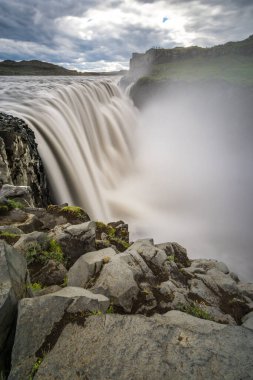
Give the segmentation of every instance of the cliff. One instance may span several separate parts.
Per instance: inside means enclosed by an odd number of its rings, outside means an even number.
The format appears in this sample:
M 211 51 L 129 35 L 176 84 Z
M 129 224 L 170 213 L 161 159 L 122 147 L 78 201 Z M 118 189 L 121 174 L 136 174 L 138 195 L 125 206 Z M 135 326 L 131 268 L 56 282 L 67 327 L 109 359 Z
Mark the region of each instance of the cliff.
M 201 58 L 205 58 L 206 62 L 226 56 L 227 57 L 238 57 L 253 58 L 253 35 L 244 40 L 239 42 L 229 42 L 223 45 L 220 45 L 209 48 L 202 48 L 197 46 L 185 47 L 176 47 L 172 49 L 153 48 L 148 50 L 145 54 L 133 53 L 130 63 L 129 77 L 130 77 L 134 80 L 142 76 L 152 74 L 155 65 L 175 63 L 180 64 L 184 61 L 190 62 L 191 59 Z
M 24 121 L 13 116 L 2 113 L 0 113 L 0 185 L 6 184 L 27 186 L 31 186 L 34 202 L 39 206 L 47 205 L 49 201 L 49 193 L 47 181 L 42 162 L 37 149 L 34 132 L 26 125 Z

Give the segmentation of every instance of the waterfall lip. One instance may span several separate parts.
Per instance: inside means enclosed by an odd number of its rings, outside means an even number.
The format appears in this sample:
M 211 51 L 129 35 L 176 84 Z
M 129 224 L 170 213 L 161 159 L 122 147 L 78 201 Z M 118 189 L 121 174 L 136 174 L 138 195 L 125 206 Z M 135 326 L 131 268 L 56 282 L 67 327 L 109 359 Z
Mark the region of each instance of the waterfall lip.
M 83 207 L 93 218 L 109 220 L 112 215 L 112 209 L 106 199 L 106 195 L 115 190 L 132 165 L 133 156 L 132 137 L 137 124 L 137 114 L 131 102 L 118 86 L 115 79 L 111 80 L 107 78 L 57 78 L 51 82 L 49 78 L 27 78 L 23 77 L 12 82 L 4 79 L 0 89 L 0 108 L 25 120 L 30 128 L 34 130 L 39 147 L 39 151 L 45 166 L 54 197 L 58 203 L 68 202 Z

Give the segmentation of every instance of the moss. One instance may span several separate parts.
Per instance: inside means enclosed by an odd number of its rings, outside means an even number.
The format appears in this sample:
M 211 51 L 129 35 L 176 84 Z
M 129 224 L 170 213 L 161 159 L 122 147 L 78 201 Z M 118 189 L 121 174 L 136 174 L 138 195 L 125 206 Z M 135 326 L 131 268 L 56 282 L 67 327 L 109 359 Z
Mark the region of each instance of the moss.
M 130 245 L 128 241 L 128 232 L 126 228 L 125 227 L 117 228 L 117 229 L 111 225 L 110 224 L 106 224 L 100 221 L 96 221 L 96 237 L 98 244 L 96 244 L 100 247 L 102 245 L 101 242 L 103 243 L 103 246 L 107 246 L 114 245 L 121 252 L 125 251 Z M 101 235 L 103 234 L 107 235 L 106 236 L 105 240 Z
M 7 231 L 0 231 L 0 240 L 4 240 L 9 244 L 11 245 L 15 243 L 19 240 L 20 236 L 19 234 L 11 233 Z
M 26 253 L 26 257 L 28 265 L 35 263 L 46 264 L 49 260 L 53 260 L 60 263 L 64 263 L 64 259 L 61 247 L 58 242 L 57 242 L 53 239 L 49 241 L 49 244 L 47 249 L 37 242 L 31 243 Z
M 18 208 L 19 209 L 23 209 L 24 207 L 24 205 L 20 202 L 10 199 L 8 199 L 8 208 L 10 209 L 14 209 Z
M 167 261 L 171 262 L 175 262 L 175 255 L 173 254 L 168 256 L 167 257 Z
M 29 380 L 33 380 L 33 379 L 41 364 L 42 364 L 43 358 L 41 358 L 41 357 L 37 359 L 32 368 L 29 378 Z
M 96 221 L 96 227 L 99 233 L 101 234 L 102 232 L 106 233 L 109 237 L 115 237 L 115 235 L 116 229 L 111 226 L 104 223 L 100 221 Z
M 116 237 L 112 237 L 111 239 L 110 237 L 110 241 L 111 243 L 116 245 L 117 247 L 117 248 L 121 246 L 123 249 L 124 250 L 128 249 L 130 245 L 131 244 L 121 239 Z
M 0 237 L 12 238 L 16 238 L 21 236 L 19 234 L 11 233 L 7 231 L 0 231 Z
M 207 320 L 213 320 L 213 319 L 209 313 L 202 309 L 199 305 L 195 304 L 194 305 L 188 306 L 184 306 L 180 308 L 180 310 L 186 313 L 196 317 L 199 318 Z
M 35 283 L 37 282 L 33 283 L 32 283 L 28 285 L 28 288 L 32 290 L 34 292 L 36 292 L 42 290 L 43 287 L 42 286 L 40 283 Z
M 86 214 L 83 209 L 77 206 L 65 206 L 60 209 L 60 213 L 61 212 L 68 214 L 71 214 L 73 216 L 77 216 L 75 217 L 82 218 L 85 214 L 86 216 Z
M 106 312 L 106 314 L 113 314 L 114 313 L 114 309 L 113 305 L 110 305 Z

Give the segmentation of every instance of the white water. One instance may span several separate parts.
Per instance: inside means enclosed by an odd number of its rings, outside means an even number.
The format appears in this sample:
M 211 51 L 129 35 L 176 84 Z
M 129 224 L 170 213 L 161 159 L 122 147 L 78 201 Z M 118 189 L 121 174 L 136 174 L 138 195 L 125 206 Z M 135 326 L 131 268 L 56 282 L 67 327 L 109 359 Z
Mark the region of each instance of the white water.
M 211 120 L 210 115 L 200 114 L 187 97 L 153 101 L 140 115 L 130 101 L 119 89 L 115 83 L 107 79 L 57 78 L 1 77 L 0 90 L 0 110 L 22 117 L 36 133 L 39 148 L 57 203 L 66 202 L 81 206 L 96 220 L 112 221 L 119 218 L 129 222 L 132 237 L 154 237 L 156 242 L 177 241 L 188 248 L 190 257 L 207 257 L 225 261 L 235 271 L 247 279 L 252 279 L 252 214 L 251 197 L 253 193 L 252 157 L 251 141 L 240 123 L 233 123 L 230 131 L 221 115 L 217 120 Z

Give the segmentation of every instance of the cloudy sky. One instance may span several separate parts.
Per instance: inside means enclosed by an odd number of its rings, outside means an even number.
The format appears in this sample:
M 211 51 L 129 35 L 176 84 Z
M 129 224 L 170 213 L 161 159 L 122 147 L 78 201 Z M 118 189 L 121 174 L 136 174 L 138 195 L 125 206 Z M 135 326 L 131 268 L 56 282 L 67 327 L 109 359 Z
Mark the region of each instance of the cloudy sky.
M 15 60 L 30 59 L 37 59 L 51 62 L 84 71 L 105 70 L 104 71 L 127 68 L 132 52 L 143 52 L 154 46 L 167 47 L 197 45 L 205 47 L 233 40 L 241 40 L 253 33 L 252 23 L 253 17 L 253 0 L 164 0 L 159 1 L 147 0 L 0 0 L 0 60 L 11 59 Z

